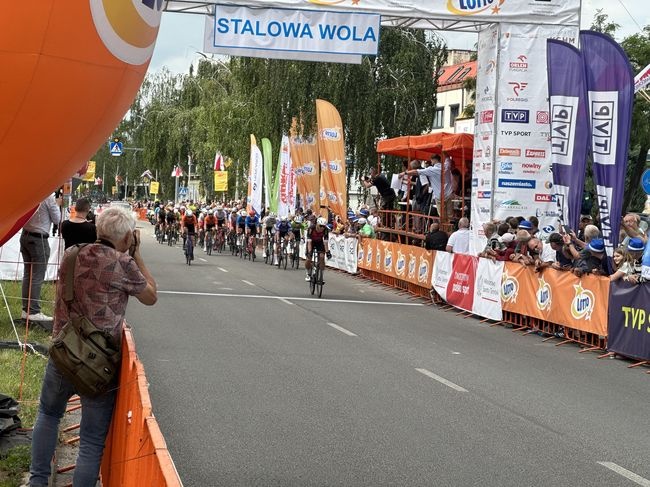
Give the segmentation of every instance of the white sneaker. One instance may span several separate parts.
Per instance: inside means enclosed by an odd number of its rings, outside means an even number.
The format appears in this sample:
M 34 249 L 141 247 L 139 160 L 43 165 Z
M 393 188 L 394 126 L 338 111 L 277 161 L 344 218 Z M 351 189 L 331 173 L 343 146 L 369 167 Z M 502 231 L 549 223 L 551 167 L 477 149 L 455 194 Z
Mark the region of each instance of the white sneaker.
M 311 277 L 309 273 L 306 273 L 305 281 L 310 281 L 311 279 Z
M 22 311 L 21 312 L 21 319 L 26 320 L 27 318 L 27 314 L 24 310 Z
M 28 317 L 30 321 L 41 321 L 39 322 L 52 321 L 53 317 L 48 316 L 44 314 L 41 312 L 38 313 L 29 315 Z
M 263 256 L 261 257 L 266 258 L 267 256 L 266 252 L 263 252 Z

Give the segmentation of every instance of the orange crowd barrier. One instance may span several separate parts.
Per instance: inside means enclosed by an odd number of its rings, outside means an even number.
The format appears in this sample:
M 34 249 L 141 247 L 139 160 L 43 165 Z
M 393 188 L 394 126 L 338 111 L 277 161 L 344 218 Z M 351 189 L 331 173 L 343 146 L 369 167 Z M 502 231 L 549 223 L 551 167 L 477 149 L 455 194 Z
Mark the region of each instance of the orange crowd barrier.
M 147 221 L 147 209 L 145 208 L 141 208 L 139 209 L 138 210 L 138 219 L 142 221 Z
M 101 478 L 103 487 L 154 486 L 181 487 L 182 483 L 166 446 L 165 441 L 153 414 L 144 367 L 137 357 L 134 340 L 130 329 L 124 328 L 122 345 L 122 363 L 120 377 L 120 385 L 110 431 L 108 437 L 101 468 Z

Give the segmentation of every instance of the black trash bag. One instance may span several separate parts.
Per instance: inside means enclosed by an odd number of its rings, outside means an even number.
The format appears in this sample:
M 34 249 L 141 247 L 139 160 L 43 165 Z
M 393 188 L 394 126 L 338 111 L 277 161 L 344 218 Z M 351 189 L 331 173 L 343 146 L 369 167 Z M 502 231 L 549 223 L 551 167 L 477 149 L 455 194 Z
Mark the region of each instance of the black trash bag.
M 31 444 L 31 432 L 22 429 L 22 423 L 18 415 L 20 407 L 18 402 L 11 397 L 0 393 L 0 456 L 5 454 L 9 450 L 17 446 Z

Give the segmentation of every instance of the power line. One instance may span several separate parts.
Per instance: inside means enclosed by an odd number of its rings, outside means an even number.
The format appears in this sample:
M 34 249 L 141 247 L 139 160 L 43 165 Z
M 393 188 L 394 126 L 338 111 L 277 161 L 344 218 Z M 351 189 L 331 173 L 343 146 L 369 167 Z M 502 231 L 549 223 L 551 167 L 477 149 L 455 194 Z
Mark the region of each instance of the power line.
M 643 29 L 632 15 L 628 9 L 624 4 L 622 0 L 618 0 L 620 4 L 630 17 L 636 25 L 638 27 L 639 31 L 643 31 Z

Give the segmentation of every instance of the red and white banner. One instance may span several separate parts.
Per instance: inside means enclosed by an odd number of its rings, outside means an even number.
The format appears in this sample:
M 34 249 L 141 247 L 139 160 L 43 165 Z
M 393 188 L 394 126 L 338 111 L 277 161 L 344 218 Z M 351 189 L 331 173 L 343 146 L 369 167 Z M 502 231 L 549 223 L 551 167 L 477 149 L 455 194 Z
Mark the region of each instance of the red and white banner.
M 446 301 L 450 304 L 458 308 L 472 312 L 474 305 L 474 291 L 478 258 L 473 256 L 460 254 L 452 254 L 453 258 L 451 275 L 447 286 Z
M 643 89 L 645 89 L 648 84 L 650 84 L 650 65 L 648 65 L 640 72 L 635 76 L 634 81 L 634 87 L 635 93 Z
M 295 179 L 292 168 L 292 164 L 289 143 L 289 137 L 285 135 L 282 139 L 281 145 L 280 162 L 280 169 L 278 189 L 278 216 L 288 216 L 293 210 L 295 199 Z
M 214 165 L 214 171 L 223 171 L 226 169 L 224 163 L 223 156 L 218 151 L 215 156 Z

